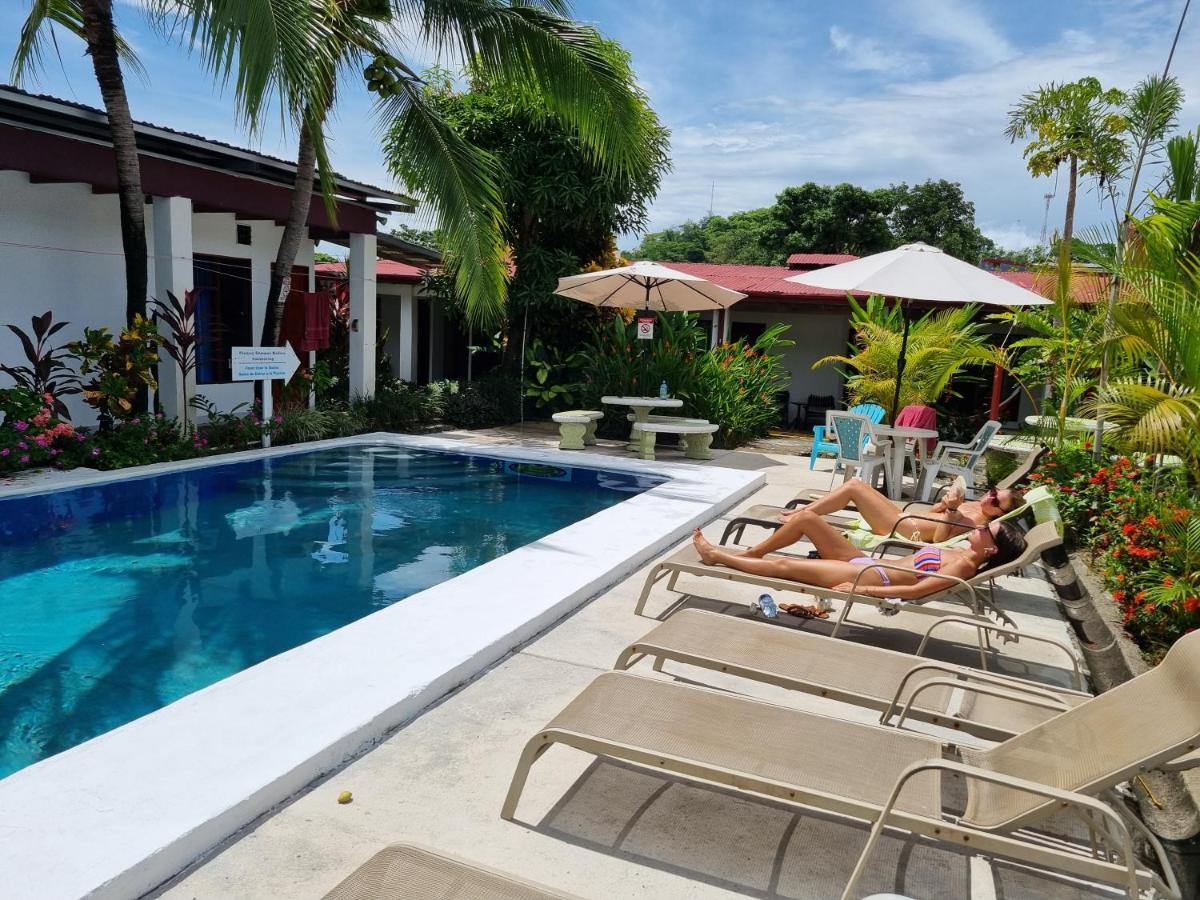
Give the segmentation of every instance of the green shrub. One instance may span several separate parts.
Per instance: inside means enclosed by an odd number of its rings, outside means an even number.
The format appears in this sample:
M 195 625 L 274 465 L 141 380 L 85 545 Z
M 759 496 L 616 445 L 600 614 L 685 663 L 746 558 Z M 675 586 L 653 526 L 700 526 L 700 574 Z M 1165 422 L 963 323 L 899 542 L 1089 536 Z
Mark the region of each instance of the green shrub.
M 26 387 L 0 389 L 0 473 L 47 466 L 69 468 L 79 465 L 88 458 L 91 448 L 86 435 L 58 417 L 56 400 L 49 392 L 37 393 Z
M 358 397 L 350 404 L 350 413 L 355 421 L 355 430 L 360 431 L 380 430 L 406 433 L 426 431 L 440 420 L 442 414 L 440 390 L 433 386 L 420 386 L 396 379 L 385 379 L 380 382 L 374 395 L 369 398 Z
M 252 407 L 244 402 L 227 411 L 223 411 L 202 395 L 197 395 L 188 403 L 198 412 L 205 415 L 207 422 L 196 427 L 202 446 L 210 451 L 225 450 L 243 450 L 260 443 L 263 432 L 263 426 L 258 414 L 259 406 L 257 400 Z
M 522 413 L 521 385 L 517 378 L 505 373 L 493 372 L 468 384 L 450 381 L 438 384 L 442 409 L 443 423 L 454 428 L 473 429 L 497 427 L 520 421 Z
M 719 447 L 734 448 L 767 434 L 780 417 L 773 396 L 787 380 L 779 356 L 771 351 L 793 344 L 781 336 L 788 326 L 777 324 L 766 329 L 751 346 L 742 342 L 721 344 L 701 356 L 696 381 L 685 404 L 685 415 L 700 417 L 721 426 L 714 437 L 714 444 Z
M 334 408 L 297 408 L 284 411 L 273 417 L 271 428 L 272 442 L 278 444 L 289 444 L 313 441 L 353 434 L 355 422 L 347 410 Z
M 207 447 L 205 439 L 197 433 L 183 431 L 178 420 L 158 415 L 137 416 L 115 421 L 110 429 L 98 431 L 92 438 L 92 448 L 89 452 L 92 467 L 106 470 L 192 458 L 203 454 Z

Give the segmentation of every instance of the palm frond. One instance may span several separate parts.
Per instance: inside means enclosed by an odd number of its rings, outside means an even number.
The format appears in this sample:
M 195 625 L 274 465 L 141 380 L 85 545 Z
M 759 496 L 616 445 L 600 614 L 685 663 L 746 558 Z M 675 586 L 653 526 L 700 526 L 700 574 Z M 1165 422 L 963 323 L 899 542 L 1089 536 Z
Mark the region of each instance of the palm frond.
M 35 76 L 43 69 L 45 52 L 48 43 L 53 44 L 57 54 L 57 45 L 54 41 L 53 30 L 56 26 L 86 42 L 82 11 L 79 0 L 32 0 L 29 13 L 22 26 L 10 71 L 12 82 L 18 85 Z M 118 31 L 115 35 L 117 53 L 126 68 L 144 82 L 148 81 L 146 70 L 132 47 Z

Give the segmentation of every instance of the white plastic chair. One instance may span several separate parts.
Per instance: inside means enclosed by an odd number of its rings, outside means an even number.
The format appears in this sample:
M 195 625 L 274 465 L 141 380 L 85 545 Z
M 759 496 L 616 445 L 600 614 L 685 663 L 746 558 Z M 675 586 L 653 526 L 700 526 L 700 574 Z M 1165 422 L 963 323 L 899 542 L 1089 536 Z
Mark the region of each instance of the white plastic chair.
M 969 490 L 975 486 L 974 473 L 980 460 L 1001 427 L 997 420 L 989 420 L 980 429 L 969 443 L 939 442 L 928 462 L 923 466 L 917 493 L 917 498 L 924 502 L 928 500 L 936 480 L 941 475 L 955 477 L 962 476 Z
M 890 485 L 891 474 L 889 466 L 891 442 L 877 437 L 872 423 L 867 416 L 841 411 L 829 410 L 827 414 L 827 434 L 832 434 L 837 440 L 837 458 L 831 483 L 831 490 L 836 479 L 838 468 L 842 468 L 844 481 L 853 477 L 860 469 L 863 482 L 874 485 L 879 473 L 883 474 L 885 486 Z

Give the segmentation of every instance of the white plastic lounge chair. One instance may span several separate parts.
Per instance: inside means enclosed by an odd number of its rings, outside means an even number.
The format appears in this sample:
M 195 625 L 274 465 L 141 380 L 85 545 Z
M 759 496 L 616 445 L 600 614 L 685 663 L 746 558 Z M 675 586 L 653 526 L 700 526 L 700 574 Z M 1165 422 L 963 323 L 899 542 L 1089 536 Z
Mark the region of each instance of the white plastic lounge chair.
M 780 592 L 792 592 L 844 602 L 832 633 L 835 637 L 855 604 L 861 603 L 873 606 L 886 613 L 905 611 L 935 616 L 962 615 L 963 608 L 930 605 L 934 601 L 955 601 L 966 606 L 967 612 L 980 619 L 989 611 L 1012 628 L 1017 626 L 997 604 L 990 584 L 998 577 L 1020 571 L 1036 562 L 1046 549 L 1061 545 L 1062 537 L 1054 522 L 1035 525 L 1025 536 L 1026 548 L 1021 555 L 1008 563 L 984 570 L 967 581 L 939 572 L 927 576 L 947 582 L 946 589 L 914 601 L 907 601 L 866 596 L 853 591 L 842 592 L 789 580 L 745 573 L 727 567 L 705 565 L 690 542 L 651 568 L 635 606 L 635 614 L 643 616 L 646 603 L 655 584 L 669 576 L 667 590 L 674 590 L 679 576 L 683 574 L 753 585 Z M 863 569 L 874 568 L 908 572 L 912 571 L 881 560 Z M 891 543 L 919 546 L 891 538 Z M 860 574 L 852 584 L 857 585 Z
M 921 657 L 931 633 L 942 625 L 956 623 L 1015 638 L 1018 631 L 957 616 L 938 620 L 929 627 L 915 656 L 886 649 L 703 610 L 687 609 L 677 612 L 622 652 L 613 668 L 623 671 L 644 657 L 652 658 L 657 672 L 670 660 L 829 698 L 881 712 L 880 724 L 901 726 L 908 717 L 955 729 L 992 741 L 1004 740 L 1089 699 L 1077 658 L 1069 646 L 1052 638 L 1021 634 L 1023 638 L 1057 646 L 1069 659 L 1079 691 L 1061 688 Z
M 408 844 L 394 844 L 379 851 L 325 896 L 324 900 L 463 900 L 467 898 L 486 898 L 498 900 L 573 900 L 573 897 L 499 871 L 464 861 L 449 855 Z
M 961 761 L 944 760 L 942 743 L 930 737 L 825 717 L 710 689 L 618 672 L 602 673 L 524 746 L 500 815 L 512 820 L 532 764 L 553 744 L 564 744 L 586 752 L 872 822 L 871 833 L 842 893 L 843 900 L 857 897 L 856 889 L 885 827 L 1094 881 L 1117 884 L 1133 899 L 1144 889 L 1177 899 L 1181 891 L 1160 843 L 1120 802 L 1104 803 L 1118 785 L 1139 774 L 1158 769 L 1174 771 L 1200 765 L 1200 707 L 1194 700 L 1194 686 L 1200 678 L 1200 632 L 1180 639 L 1157 668 L 986 750 L 961 748 Z M 1094 845 L 1085 849 L 1064 838 L 1046 839 L 1031 831 L 1058 813 L 1073 813 L 1086 823 Z M 942 777 L 959 777 L 967 795 L 962 814 L 955 816 L 942 810 Z M 1163 874 L 1139 866 L 1132 831 L 1150 845 Z

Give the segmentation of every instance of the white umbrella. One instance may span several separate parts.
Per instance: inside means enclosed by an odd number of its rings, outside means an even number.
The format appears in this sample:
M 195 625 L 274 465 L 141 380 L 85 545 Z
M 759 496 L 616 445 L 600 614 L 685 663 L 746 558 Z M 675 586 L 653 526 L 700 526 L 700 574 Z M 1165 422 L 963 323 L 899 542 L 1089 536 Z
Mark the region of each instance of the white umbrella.
M 640 261 L 624 267 L 560 278 L 555 294 L 597 306 L 665 311 L 697 311 L 725 309 L 748 296 L 714 284 L 700 277 L 669 268 L 654 262 Z
M 982 269 L 951 256 L 938 248 L 922 243 L 913 243 L 853 261 L 788 277 L 787 281 L 833 290 L 877 294 L 901 299 L 904 325 L 892 411 L 894 417 L 897 412 L 901 381 L 905 366 L 910 323 L 906 307 L 908 300 L 954 303 L 978 303 L 1008 307 L 1019 306 L 1047 305 L 1051 302 L 1042 296 L 996 276 Z

